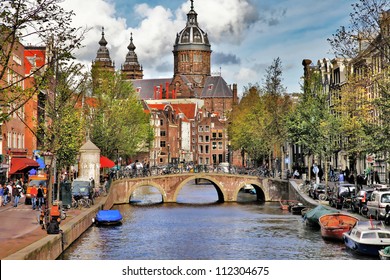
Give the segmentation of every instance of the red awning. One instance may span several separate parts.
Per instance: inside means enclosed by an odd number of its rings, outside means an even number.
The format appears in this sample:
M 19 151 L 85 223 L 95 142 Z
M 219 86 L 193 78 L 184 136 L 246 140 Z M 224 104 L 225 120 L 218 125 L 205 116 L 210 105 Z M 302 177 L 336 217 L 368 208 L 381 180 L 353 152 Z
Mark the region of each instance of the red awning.
M 29 171 L 30 169 L 39 167 L 39 163 L 32 159 L 26 158 L 11 158 L 11 166 L 9 174 L 14 174 L 18 172 L 19 171 Z
M 115 166 L 115 163 L 111 160 L 104 156 L 101 156 L 100 159 L 100 167 L 103 168 L 111 168 Z

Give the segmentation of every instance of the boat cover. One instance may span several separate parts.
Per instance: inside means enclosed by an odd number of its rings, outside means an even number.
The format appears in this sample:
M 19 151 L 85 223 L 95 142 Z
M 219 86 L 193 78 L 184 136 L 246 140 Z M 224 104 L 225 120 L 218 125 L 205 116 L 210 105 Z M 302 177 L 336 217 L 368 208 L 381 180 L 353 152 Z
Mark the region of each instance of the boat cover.
M 322 215 L 334 213 L 336 213 L 340 212 L 334 209 L 330 209 L 322 205 L 319 205 L 314 208 L 306 213 L 304 217 L 304 219 L 314 223 L 318 223 L 319 219 Z
M 120 210 L 99 210 L 96 216 L 96 221 L 99 222 L 113 222 L 120 221 L 122 220 L 122 216 L 119 211 Z
M 390 255 L 390 246 L 386 246 L 388 247 L 385 247 L 383 251 L 386 255 Z

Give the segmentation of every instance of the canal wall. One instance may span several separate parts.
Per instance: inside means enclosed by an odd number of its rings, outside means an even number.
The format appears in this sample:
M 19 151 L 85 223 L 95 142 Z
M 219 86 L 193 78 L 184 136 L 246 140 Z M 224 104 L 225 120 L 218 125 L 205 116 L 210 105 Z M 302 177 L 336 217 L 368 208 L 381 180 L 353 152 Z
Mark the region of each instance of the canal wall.
M 67 222 L 65 219 L 60 225 L 61 233 L 59 234 L 49 234 L 43 238 L 18 251 L 15 253 L 8 256 L 5 260 L 56 260 L 62 253 L 65 250 L 93 224 L 92 220 L 100 209 L 103 209 L 105 203 L 105 199 L 103 199 L 97 202 L 89 208 L 83 208 L 78 214 L 73 217 L 69 217 Z

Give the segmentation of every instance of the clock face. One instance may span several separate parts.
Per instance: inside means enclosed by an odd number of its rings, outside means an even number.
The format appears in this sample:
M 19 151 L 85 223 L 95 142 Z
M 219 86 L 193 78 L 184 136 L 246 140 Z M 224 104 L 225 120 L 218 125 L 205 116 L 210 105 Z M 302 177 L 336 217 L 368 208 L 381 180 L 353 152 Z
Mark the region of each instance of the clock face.
M 198 75 L 197 75 L 193 77 L 194 81 L 199 84 L 202 82 L 202 76 Z

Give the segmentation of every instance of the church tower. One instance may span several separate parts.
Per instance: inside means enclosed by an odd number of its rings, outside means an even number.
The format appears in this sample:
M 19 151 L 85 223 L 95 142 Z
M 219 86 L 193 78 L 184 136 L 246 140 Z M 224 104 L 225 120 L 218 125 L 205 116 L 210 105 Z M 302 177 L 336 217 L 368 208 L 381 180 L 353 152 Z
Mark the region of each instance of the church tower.
M 93 87 L 94 89 L 98 87 L 101 80 L 99 77 L 101 77 L 105 75 L 105 73 L 111 73 L 113 74 L 115 70 L 115 65 L 111 60 L 108 48 L 106 47 L 107 43 L 104 36 L 104 27 L 102 27 L 102 37 L 99 42 L 100 47 L 98 49 L 96 58 L 92 63 L 92 67 L 91 71 L 92 75 Z
M 187 22 L 185 28 L 177 34 L 173 50 L 174 60 L 174 75 L 171 87 L 175 90 L 177 97 L 198 97 L 204 85 L 206 79 L 211 73 L 211 68 L 210 64 L 211 56 L 211 48 L 207 34 L 199 27 L 197 19 L 197 14 L 194 9 L 193 0 L 191 0 L 191 8 L 187 16 Z
M 121 70 L 124 75 L 126 80 L 131 80 L 142 79 L 143 77 L 143 69 L 141 65 L 139 64 L 137 56 L 135 52 L 136 47 L 133 43 L 133 41 L 132 32 L 130 35 L 130 43 L 127 47 L 129 51 L 126 56 L 125 63 L 121 66 Z
M 102 27 L 102 37 L 99 42 L 100 47 L 98 49 L 96 58 L 93 62 L 92 65 L 92 69 L 97 69 L 101 70 L 114 71 L 115 69 L 115 65 L 111 60 L 108 48 L 106 47 L 108 43 L 107 42 L 104 36 L 104 27 Z

